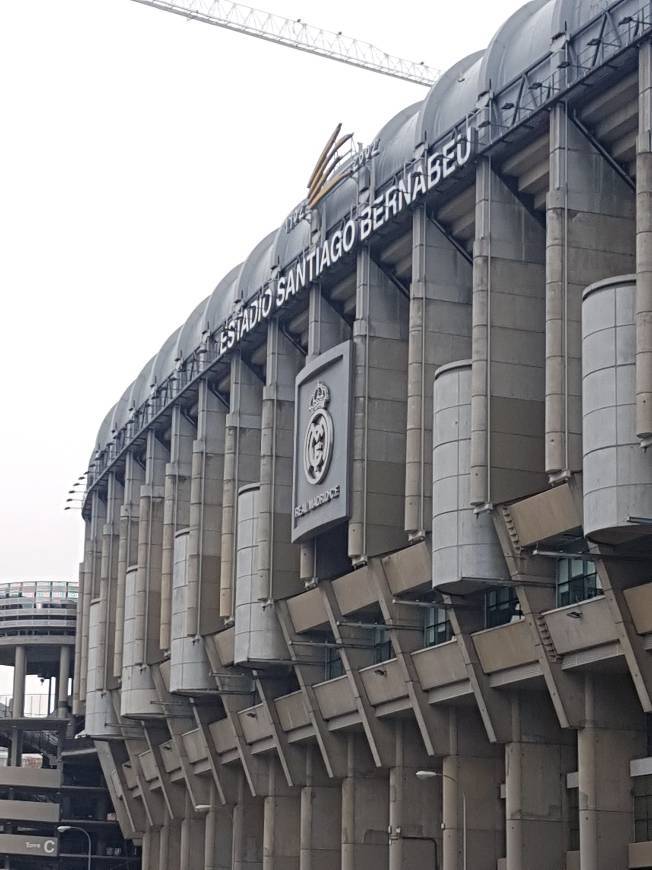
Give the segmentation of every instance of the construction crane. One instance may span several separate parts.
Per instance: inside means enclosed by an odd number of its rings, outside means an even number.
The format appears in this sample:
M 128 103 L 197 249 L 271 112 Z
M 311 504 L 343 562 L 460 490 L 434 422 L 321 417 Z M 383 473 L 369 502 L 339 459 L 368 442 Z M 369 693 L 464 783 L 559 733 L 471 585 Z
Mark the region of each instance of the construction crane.
M 440 73 L 421 62 L 414 62 L 391 55 L 366 42 L 306 24 L 302 19 L 290 19 L 227 0 L 132 0 L 138 3 L 182 16 L 187 19 L 200 21 L 361 68 L 428 87 L 432 86 L 439 77 Z

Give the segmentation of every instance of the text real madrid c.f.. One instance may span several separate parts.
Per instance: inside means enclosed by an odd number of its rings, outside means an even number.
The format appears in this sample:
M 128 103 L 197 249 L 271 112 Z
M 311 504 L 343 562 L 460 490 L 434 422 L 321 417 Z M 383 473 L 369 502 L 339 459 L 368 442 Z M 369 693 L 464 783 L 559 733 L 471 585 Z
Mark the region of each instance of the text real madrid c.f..
M 277 279 L 275 285 L 264 286 L 222 325 L 216 337 L 219 357 L 238 345 L 246 335 L 270 317 L 345 255 L 351 252 L 357 243 L 364 241 L 407 207 L 413 204 L 468 162 L 472 155 L 474 140 L 470 130 L 466 137 L 453 137 L 441 150 L 406 168 L 398 182 L 389 186 L 370 203 L 359 206 L 357 217 L 350 218 L 332 232 L 324 241 L 305 250 L 291 266 Z

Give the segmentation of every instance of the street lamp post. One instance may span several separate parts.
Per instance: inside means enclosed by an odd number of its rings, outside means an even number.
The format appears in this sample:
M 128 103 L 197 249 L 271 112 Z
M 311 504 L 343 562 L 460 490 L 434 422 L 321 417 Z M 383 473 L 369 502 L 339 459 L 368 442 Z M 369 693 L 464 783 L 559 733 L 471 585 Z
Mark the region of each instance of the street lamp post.
M 462 816 L 463 838 L 463 870 L 467 870 L 467 824 L 466 801 L 466 796 L 464 790 L 462 790 Z M 420 770 L 416 772 L 416 777 L 421 780 L 437 778 L 447 779 L 454 783 L 459 789 L 459 782 L 453 777 L 442 772 L 427 770 Z
M 61 825 L 57 827 L 58 833 L 63 834 L 69 831 L 75 830 L 81 832 L 86 836 L 88 843 L 88 855 L 87 870 L 91 870 L 92 844 L 90 834 L 84 829 L 77 826 Z

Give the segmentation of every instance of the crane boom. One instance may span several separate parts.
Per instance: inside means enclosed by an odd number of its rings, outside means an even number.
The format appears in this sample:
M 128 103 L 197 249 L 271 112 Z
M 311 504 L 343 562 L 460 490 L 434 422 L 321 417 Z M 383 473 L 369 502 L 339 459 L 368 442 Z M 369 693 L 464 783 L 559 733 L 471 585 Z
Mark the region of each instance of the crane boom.
M 439 78 L 439 73 L 423 63 L 414 62 L 388 54 L 370 43 L 306 24 L 302 19 L 290 19 L 227 0 L 145 0 L 132 0 L 136 2 L 195 20 L 221 27 L 392 77 L 430 87 Z

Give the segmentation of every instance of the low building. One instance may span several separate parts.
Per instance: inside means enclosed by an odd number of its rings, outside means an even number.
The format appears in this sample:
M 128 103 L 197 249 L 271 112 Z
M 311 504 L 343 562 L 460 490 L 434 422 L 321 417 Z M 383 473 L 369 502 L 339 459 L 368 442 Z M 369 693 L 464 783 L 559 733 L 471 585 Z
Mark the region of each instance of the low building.
M 125 836 L 142 845 L 144 870 L 316 870 L 408 870 L 431 867 L 447 870 L 615 870 L 652 867 L 652 655 L 652 178 L 652 17 L 641 0 L 533 0 L 508 19 L 487 46 L 446 71 L 425 98 L 388 121 L 371 145 L 338 162 L 337 130 L 313 174 L 310 197 L 220 282 L 135 378 L 102 423 L 89 467 L 83 513 L 87 529 L 76 652 L 75 711 L 94 740 Z
M 13 667 L 13 691 L 0 698 L 0 861 L 5 870 L 65 870 L 119 866 L 133 870 L 141 866 L 137 847 L 124 841 L 108 793 L 93 741 L 81 735 L 79 724 L 72 719 L 70 700 L 78 591 L 78 582 L 0 582 L 0 664 Z M 39 677 L 45 691 L 30 694 L 25 692 L 27 676 Z M 87 864 L 89 842 L 93 863 Z

